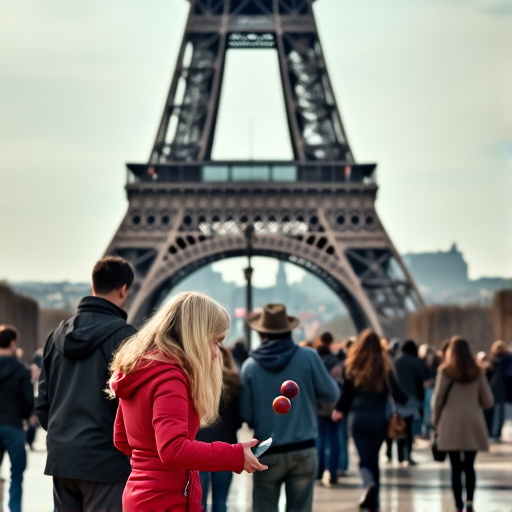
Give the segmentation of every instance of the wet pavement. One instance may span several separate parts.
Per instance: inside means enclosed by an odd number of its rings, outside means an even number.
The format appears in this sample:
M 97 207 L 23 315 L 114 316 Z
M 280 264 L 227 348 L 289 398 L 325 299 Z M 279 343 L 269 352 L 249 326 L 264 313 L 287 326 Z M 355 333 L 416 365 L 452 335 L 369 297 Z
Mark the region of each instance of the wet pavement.
M 398 463 L 390 464 L 386 462 L 384 449 L 381 453 L 382 485 L 381 503 L 383 512 L 453 512 L 454 508 L 450 485 L 449 462 L 439 463 L 434 462 L 431 457 L 428 442 L 418 439 L 415 444 L 414 456 L 419 465 L 412 467 L 400 467 Z M 506 442 L 491 445 L 490 453 L 480 453 L 477 458 L 477 487 L 474 504 L 475 512 L 512 512 L 512 420 L 506 425 L 504 438 Z M 25 475 L 23 507 L 24 512 L 51 512 L 53 508 L 51 478 L 43 475 L 46 454 L 44 446 L 44 432 L 39 430 L 35 445 L 36 450 L 28 454 L 28 467 Z M 318 481 L 315 488 L 314 512 L 354 511 L 358 510 L 357 503 L 362 491 L 357 469 L 357 456 L 351 444 L 351 456 L 349 476 L 340 478 L 337 486 L 327 487 Z M 228 502 L 228 512 L 251 512 L 251 499 L 252 477 L 246 473 L 234 477 Z M 6 457 L 0 473 L 4 478 L 8 477 L 9 464 Z M 240 432 L 244 438 L 251 436 L 248 430 Z M 6 484 L 4 503 L 6 507 L 8 490 Z M 282 499 L 280 509 L 284 511 L 284 499 Z

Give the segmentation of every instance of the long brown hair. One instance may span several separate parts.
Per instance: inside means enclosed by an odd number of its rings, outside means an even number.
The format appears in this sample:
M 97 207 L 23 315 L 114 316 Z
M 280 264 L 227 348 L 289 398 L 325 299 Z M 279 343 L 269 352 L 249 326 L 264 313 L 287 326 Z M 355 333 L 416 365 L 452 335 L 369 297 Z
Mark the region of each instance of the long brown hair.
M 220 345 L 219 348 L 222 355 L 223 365 L 222 373 L 223 379 L 223 385 L 221 397 L 221 405 L 225 405 L 239 392 L 241 385 L 241 379 L 231 351 L 223 345 Z
M 354 385 L 368 392 L 380 392 L 384 387 L 385 382 L 390 370 L 390 362 L 389 357 L 385 349 L 383 349 L 380 338 L 372 329 L 369 328 L 361 332 L 356 343 L 353 344 L 348 354 L 345 367 L 348 375 L 354 381 Z
M 468 342 L 460 336 L 456 335 L 450 339 L 444 362 L 441 368 L 443 372 L 450 378 L 457 382 L 464 383 L 472 382 L 480 376 L 481 370 L 476 361 L 472 353 Z

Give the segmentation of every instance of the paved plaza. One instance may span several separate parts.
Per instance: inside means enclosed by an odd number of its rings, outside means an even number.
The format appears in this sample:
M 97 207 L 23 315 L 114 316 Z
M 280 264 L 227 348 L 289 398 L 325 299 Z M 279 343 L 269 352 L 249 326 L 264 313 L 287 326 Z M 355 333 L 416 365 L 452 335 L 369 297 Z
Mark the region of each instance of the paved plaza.
M 436 463 L 432 461 L 427 442 L 419 440 L 416 442 L 415 455 L 418 465 L 414 467 L 401 467 L 396 464 L 388 464 L 382 451 L 382 471 L 383 475 L 382 504 L 382 512 L 453 512 L 453 502 L 450 487 L 449 463 Z M 479 454 L 477 460 L 477 490 L 475 498 L 475 512 L 512 512 L 512 421 L 508 421 L 505 430 L 505 443 L 491 444 L 491 452 Z M 44 465 L 46 456 L 44 432 L 40 429 L 36 442 L 36 451 L 28 453 L 29 465 L 25 474 L 24 495 L 24 512 L 51 512 L 53 507 L 51 478 L 43 475 Z M 340 484 L 334 487 L 326 487 L 320 482 L 316 483 L 314 508 L 315 512 L 357 512 L 356 504 L 361 494 L 360 481 L 357 472 L 357 455 L 351 445 L 350 475 L 340 479 Z M 230 493 L 228 512 L 250 512 L 252 479 L 249 474 L 235 475 Z M 7 479 L 9 466 L 7 458 L 1 469 L 1 475 Z M 6 505 L 8 488 L 5 488 L 4 506 Z M 242 431 L 243 437 L 250 437 L 250 432 Z

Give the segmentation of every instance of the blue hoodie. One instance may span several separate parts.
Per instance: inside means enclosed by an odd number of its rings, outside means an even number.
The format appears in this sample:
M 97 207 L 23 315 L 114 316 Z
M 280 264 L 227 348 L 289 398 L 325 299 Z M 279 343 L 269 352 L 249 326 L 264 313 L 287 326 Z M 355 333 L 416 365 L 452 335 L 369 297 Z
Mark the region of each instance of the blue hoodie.
M 242 417 L 254 431 L 255 438 L 262 440 L 272 437 L 274 447 L 314 440 L 317 436 L 317 402 L 335 402 L 339 394 L 339 387 L 329 374 L 316 351 L 310 348 L 296 346 L 291 338 L 266 341 L 259 348 L 251 352 L 250 356 L 244 363 L 241 370 L 242 384 L 240 399 L 240 406 Z M 291 409 L 285 416 L 275 413 L 272 406 L 273 400 L 281 394 L 280 389 L 282 383 L 287 380 L 293 380 L 299 385 L 299 394 L 292 401 Z

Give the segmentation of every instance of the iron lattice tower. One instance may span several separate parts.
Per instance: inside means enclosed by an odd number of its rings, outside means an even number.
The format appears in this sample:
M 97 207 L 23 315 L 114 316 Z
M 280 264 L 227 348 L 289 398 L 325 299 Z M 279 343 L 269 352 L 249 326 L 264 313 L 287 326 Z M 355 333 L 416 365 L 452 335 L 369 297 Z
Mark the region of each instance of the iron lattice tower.
M 130 320 L 137 322 L 149 315 L 176 284 L 198 268 L 217 260 L 247 254 L 247 228 L 255 234 L 251 242 L 251 254 L 269 256 L 294 263 L 318 275 L 345 303 L 358 329 L 368 326 L 388 335 L 393 335 L 408 313 L 422 306 L 422 300 L 407 270 L 380 222 L 375 210 L 377 187 L 374 176 L 376 164 L 359 164 L 355 162 L 339 113 L 324 59 L 312 7 L 314 0 L 190 0 L 190 10 L 174 74 L 155 141 L 147 164 L 128 164 L 128 211 L 106 253 L 129 258 L 136 270 L 136 281 L 129 308 Z M 277 51 L 291 142 L 294 157 L 293 161 L 213 161 L 211 157 L 226 55 L 229 48 L 245 49 L 266 48 Z

